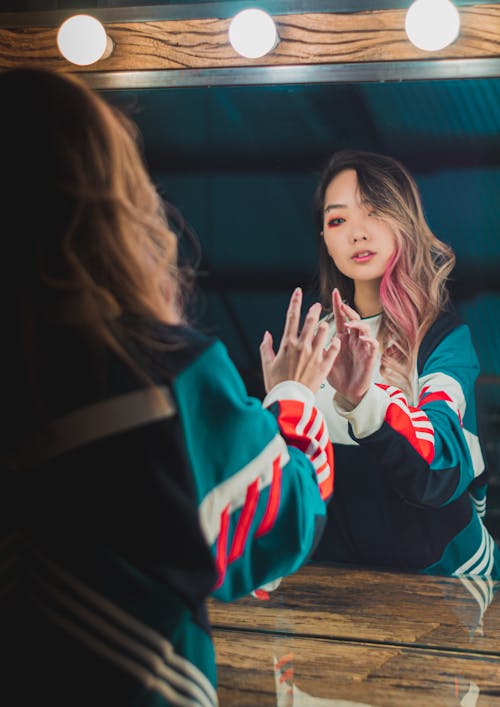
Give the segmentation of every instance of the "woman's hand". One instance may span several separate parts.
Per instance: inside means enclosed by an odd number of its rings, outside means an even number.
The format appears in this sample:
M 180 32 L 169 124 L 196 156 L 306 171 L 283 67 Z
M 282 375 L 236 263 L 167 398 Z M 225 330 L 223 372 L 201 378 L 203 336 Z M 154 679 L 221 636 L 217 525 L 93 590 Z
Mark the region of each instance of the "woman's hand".
M 361 321 L 358 313 L 342 301 L 336 288 L 332 294 L 332 300 L 336 326 L 336 334 L 341 344 L 340 351 L 327 377 L 328 381 L 332 387 L 350 403 L 354 406 L 358 405 L 370 386 L 378 349 L 378 341 L 370 336 L 369 326 Z
M 266 330 L 260 346 L 260 353 L 266 393 L 270 391 L 276 384 L 288 380 L 297 381 L 307 386 L 314 394 L 319 388 L 320 384 L 324 381 L 334 362 L 339 350 L 339 342 L 335 337 L 325 349 L 325 344 L 328 333 L 328 325 L 324 323 L 318 323 L 321 310 L 321 304 L 317 303 L 310 308 L 306 316 L 302 330 L 298 334 L 302 302 L 302 290 L 298 287 L 293 293 L 288 307 L 283 335 L 277 354 L 273 349 L 273 340 L 271 334 Z

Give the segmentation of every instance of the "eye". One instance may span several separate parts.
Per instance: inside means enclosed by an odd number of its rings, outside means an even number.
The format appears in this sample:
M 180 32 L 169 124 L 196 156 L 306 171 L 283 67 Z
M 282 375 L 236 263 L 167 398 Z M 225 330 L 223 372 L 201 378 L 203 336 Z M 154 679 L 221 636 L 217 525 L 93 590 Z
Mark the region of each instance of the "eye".
M 342 225 L 345 221 L 345 219 L 341 217 L 332 217 L 327 220 L 327 226 L 330 227 L 336 227 Z

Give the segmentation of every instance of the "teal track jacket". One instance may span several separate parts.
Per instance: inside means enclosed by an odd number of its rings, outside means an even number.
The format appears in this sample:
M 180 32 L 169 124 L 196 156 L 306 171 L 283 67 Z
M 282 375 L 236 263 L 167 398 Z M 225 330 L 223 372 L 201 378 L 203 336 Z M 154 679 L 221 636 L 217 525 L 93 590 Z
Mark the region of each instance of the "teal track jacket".
M 315 408 L 313 394 L 301 384 L 286 382 L 274 388 L 265 406 L 248 394 L 222 343 L 186 328 L 155 325 L 148 330 L 152 345 L 137 343 L 129 352 L 151 379 L 150 386 L 111 354 L 95 374 L 90 350 L 83 338 L 57 331 L 47 339 L 43 385 L 48 391 L 48 428 L 31 436 L 2 466 L 3 523 L 2 528 L 2 635 L 7 660 L 3 672 L 22 705 L 108 706 L 217 705 L 215 656 L 205 606 L 208 595 L 231 601 L 296 570 L 309 558 L 322 532 L 333 485 L 333 452 L 322 416 Z

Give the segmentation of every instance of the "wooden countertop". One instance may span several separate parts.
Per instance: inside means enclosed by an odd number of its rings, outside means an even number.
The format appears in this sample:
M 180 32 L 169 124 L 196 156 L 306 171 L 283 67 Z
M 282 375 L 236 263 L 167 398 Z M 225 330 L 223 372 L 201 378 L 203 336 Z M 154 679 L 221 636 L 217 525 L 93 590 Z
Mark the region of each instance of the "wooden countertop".
M 476 578 L 444 578 L 334 565 L 328 566 L 309 564 L 292 576 L 283 579 L 281 585 L 263 601 L 250 596 L 228 604 L 211 600 L 209 606 L 217 654 L 219 685 L 218 691 L 221 707 L 271 705 L 286 707 L 367 705 L 403 707 L 407 705 L 427 707 L 454 705 L 466 707 L 500 706 L 500 584 Z

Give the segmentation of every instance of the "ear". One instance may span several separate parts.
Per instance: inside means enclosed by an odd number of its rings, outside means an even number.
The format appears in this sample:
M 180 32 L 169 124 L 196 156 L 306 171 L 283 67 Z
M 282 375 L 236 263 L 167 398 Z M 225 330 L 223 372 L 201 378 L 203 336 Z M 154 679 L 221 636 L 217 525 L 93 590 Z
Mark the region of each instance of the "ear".
M 324 232 L 322 231 L 320 231 L 320 236 L 323 237 L 324 237 Z

